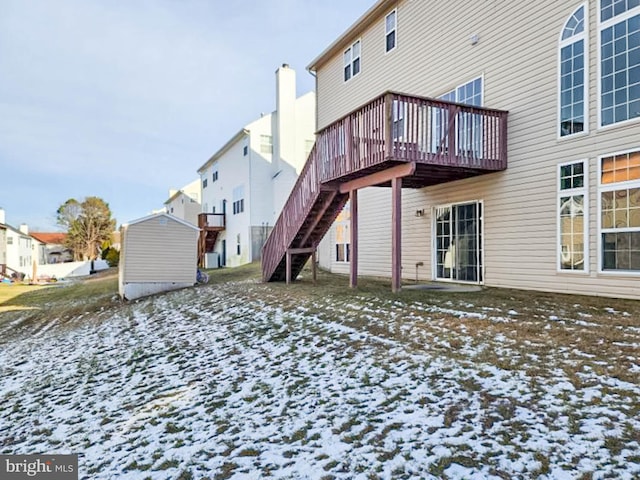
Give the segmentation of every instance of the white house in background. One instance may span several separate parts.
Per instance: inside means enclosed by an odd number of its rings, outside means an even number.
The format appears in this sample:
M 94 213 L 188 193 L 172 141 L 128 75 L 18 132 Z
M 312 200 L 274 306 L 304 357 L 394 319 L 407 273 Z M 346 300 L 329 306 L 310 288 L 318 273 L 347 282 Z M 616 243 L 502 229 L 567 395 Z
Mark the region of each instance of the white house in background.
M 38 260 L 37 256 L 33 256 L 33 239 L 29 234 L 27 225 L 23 224 L 17 229 L 5 223 L 5 211 L 0 208 L 0 227 L 3 232 L 0 237 L 3 241 L 3 247 L 0 247 L 0 264 L 5 265 L 11 273 L 11 270 L 29 275 L 32 270 L 32 266 L 33 260 Z
M 64 245 L 67 234 L 63 232 L 31 232 L 31 236 L 34 240 L 34 258 L 37 257 L 39 265 L 46 264 L 55 264 L 73 261 L 73 256 L 71 250 Z M 36 256 L 36 249 L 38 252 Z
M 190 223 L 194 225 L 198 225 L 198 214 L 202 212 L 201 202 L 201 181 L 199 178 L 178 190 L 172 189 L 169 190 L 169 199 L 164 203 L 166 212 Z
M 207 220 L 204 224 L 212 227 L 203 229 L 200 245 L 200 257 L 204 258 L 204 253 L 217 252 L 220 265 L 237 266 L 260 259 L 262 246 L 266 240 L 314 144 L 315 118 L 315 95 L 312 91 L 296 99 L 296 72 L 284 63 L 276 72 L 276 109 L 272 113 L 264 115 L 242 128 L 206 162 L 198 169 L 202 190 L 202 211 Z

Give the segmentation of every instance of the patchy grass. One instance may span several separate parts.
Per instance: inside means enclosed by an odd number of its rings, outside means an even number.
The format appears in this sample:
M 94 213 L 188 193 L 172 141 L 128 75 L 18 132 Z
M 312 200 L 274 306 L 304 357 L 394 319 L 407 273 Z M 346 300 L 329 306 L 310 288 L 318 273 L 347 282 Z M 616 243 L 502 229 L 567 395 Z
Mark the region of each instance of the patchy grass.
M 14 299 L 25 294 L 39 290 L 46 287 L 32 285 L 12 284 L 0 283 L 0 313 L 10 311 L 27 309 L 35 307 L 23 305 L 18 302 L 14 302 Z
M 15 294 L 5 295 L 5 299 L 0 298 L 0 334 L 10 336 L 23 331 L 46 330 L 56 323 L 64 324 L 82 317 L 116 307 L 120 304 L 117 293 L 117 269 L 111 269 L 93 276 L 67 283 L 63 283 L 47 286 L 8 286 Z M 0 284 L 0 296 L 4 290 L 5 286 Z
M 486 288 L 479 292 L 457 293 L 434 290 L 406 290 L 392 295 L 388 279 L 363 278 L 358 289 L 349 289 L 347 278 L 321 272 L 315 287 L 307 270 L 295 284 L 261 283 L 259 264 L 232 269 L 210 270 L 210 284 L 122 304 L 115 298 L 115 277 L 15 297 L 25 304 L 42 309 L 0 314 L 0 403 L 0 454 L 27 451 L 83 451 L 83 467 L 94 479 L 120 477 L 125 470 L 150 470 L 165 478 L 298 478 L 314 471 L 317 478 L 566 478 L 634 478 L 640 475 L 640 302 Z

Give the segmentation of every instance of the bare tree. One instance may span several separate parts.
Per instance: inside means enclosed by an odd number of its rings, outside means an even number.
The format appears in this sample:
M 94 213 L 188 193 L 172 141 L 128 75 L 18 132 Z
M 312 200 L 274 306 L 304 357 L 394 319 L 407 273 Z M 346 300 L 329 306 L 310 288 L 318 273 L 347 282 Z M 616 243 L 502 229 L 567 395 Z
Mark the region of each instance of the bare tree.
M 66 244 L 73 252 L 74 260 L 93 260 L 99 257 L 102 243 L 110 238 L 116 223 L 112 216 L 109 206 L 104 200 L 98 197 L 87 197 L 81 203 L 74 199 L 69 199 L 57 209 L 57 223 L 67 229 L 67 237 Z

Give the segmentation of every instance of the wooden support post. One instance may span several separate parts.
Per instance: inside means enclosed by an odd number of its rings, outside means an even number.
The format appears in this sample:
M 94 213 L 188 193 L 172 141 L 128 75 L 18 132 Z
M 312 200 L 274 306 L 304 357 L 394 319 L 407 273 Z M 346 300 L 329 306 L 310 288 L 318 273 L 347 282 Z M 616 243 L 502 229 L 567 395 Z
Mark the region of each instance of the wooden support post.
M 351 190 L 349 202 L 350 202 L 350 277 L 350 288 L 357 288 L 358 264 L 358 199 L 357 190 Z
M 317 281 L 317 268 L 316 264 L 317 258 L 317 251 L 318 250 L 314 249 L 312 255 L 312 272 L 313 284 L 316 285 Z
M 401 204 L 402 182 L 402 178 L 397 177 L 392 180 L 392 290 L 394 293 L 399 291 L 401 287 L 401 212 Z
M 291 283 L 292 271 L 292 264 L 291 266 L 292 260 L 292 255 L 288 250 L 286 253 L 286 283 L 287 285 Z

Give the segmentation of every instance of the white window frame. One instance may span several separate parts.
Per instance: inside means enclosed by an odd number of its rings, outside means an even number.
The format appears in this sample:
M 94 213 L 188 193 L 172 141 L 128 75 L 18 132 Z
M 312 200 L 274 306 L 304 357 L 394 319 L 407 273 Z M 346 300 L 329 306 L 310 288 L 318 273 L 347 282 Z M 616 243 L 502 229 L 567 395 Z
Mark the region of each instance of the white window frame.
M 261 154 L 268 155 L 273 155 L 273 135 L 261 134 L 260 137 L 260 150 Z
M 574 9 L 563 25 L 558 38 L 557 63 L 557 120 L 556 131 L 558 140 L 563 140 L 575 138 L 586 135 L 589 133 L 589 57 L 589 11 L 588 4 L 585 2 Z M 583 41 L 583 50 L 584 74 L 583 83 L 584 87 L 583 96 L 583 110 L 584 126 L 583 131 L 562 136 L 561 133 L 561 111 L 562 107 L 561 90 L 561 52 L 564 47 L 574 44 L 579 41 Z M 580 8 L 584 8 L 584 26 L 583 31 L 564 40 L 562 38 L 565 29 L 568 22 L 576 13 Z
M 583 275 L 589 273 L 590 258 L 589 251 L 589 245 L 590 241 L 589 232 L 589 186 L 588 182 L 589 178 L 589 163 L 588 159 L 579 159 L 579 160 L 564 162 L 557 165 L 557 174 L 556 219 L 557 234 L 556 249 L 556 261 L 558 273 L 575 275 L 576 274 Z M 584 251 L 583 249 L 584 260 L 583 269 L 562 269 L 561 254 L 561 215 L 560 198 L 564 196 L 575 196 L 577 195 L 583 195 L 583 227 Z M 561 172 L 563 166 L 573 165 L 579 163 L 583 163 L 583 177 L 584 175 L 583 187 L 578 188 L 564 189 L 561 188 Z
M 483 200 L 477 199 L 437 205 L 431 208 L 431 260 L 432 280 L 439 282 L 459 283 L 477 285 L 484 285 L 486 277 L 485 250 L 485 239 L 486 235 L 485 230 L 485 205 Z M 437 210 L 443 208 L 449 208 L 451 212 L 454 206 L 477 204 L 480 206 L 481 215 L 477 218 L 480 222 L 481 227 L 478 233 L 480 240 L 478 243 L 480 250 L 480 267 L 478 272 L 483 280 L 477 281 L 468 281 L 456 279 L 450 279 L 438 277 L 437 236 Z
M 345 83 L 351 80 L 361 73 L 362 69 L 362 43 L 360 38 L 351 44 L 348 48 L 344 50 L 343 55 L 343 80 Z M 358 72 L 354 73 L 354 65 L 358 60 Z M 353 52 L 356 46 L 358 47 L 358 55 L 354 57 Z M 349 70 L 349 78 L 345 78 L 345 73 L 348 66 Z
M 385 23 L 385 54 L 393 51 L 397 48 L 398 36 L 397 21 L 398 17 L 397 13 L 397 9 L 394 9 L 387 14 L 384 21 Z M 392 48 L 388 48 L 388 37 L 393 33 L 394 35 L 394 43 Z M 393 23 L 393 27 L 389 30 L 388 20 L 391 15 L 394 15 Z
M 601 4 L 602 0 L 598 0 L 597 11 L 597 65 L 597 130 L 605 130 L 630 124 L 640 122 L 640 117 L 629 119 L 619 122 L 614 122 L 608 125 L 602 125 L 602 37 L 602 31 L 630 18 L 640 14 L 640 6 L 631 9 L 619 15 L 615 15 L 611 18 L 603 22 L 601 19 Z M 610 156 L 605 154 L 603 157 Z
M 484 96 L 485 98 L 484 88 L 485 84 L 484 73 L 463 83 L 457 85 L 453 88 L 436 97 L 441 100 L 463 103 L 463 102 L 458 95 L 460 89 L 479 80 L 480 82 L 480 104 L 475 106 L 484 106 Z M 442 131 L 444 121 L 448 121 L 448 119 L 444 112 L 436 111 L 435 114 L 438 118 L 434 119 L 432 126 L 433 131 L 431 133 L 431 143 L 430 148 L 432 152 L 437 152 L 443 147 L 440 143 L 440 137 L 438 139 L 436 130 Z M 456 140 L 456 149 L 460 148 L 459 147 Z M 453 99 L 447 98 L 453 96 Z
M 602 160 L 606 158 L 640 151 L 640 147 L 637 148 L 614 152 L 599 156 L 597 162 L 597 256 L 597 270 L 598 274 L 624 277 L 640 277 L 640 271 L 608 270 L 603 269 L 603 250 L 602 234 L 608 232 L 603 232 L 601 211 L 602 205 L 601 193 L 607 191 L 612 191 L 624 189 L 640 188 L 640 180 L 633 180 L 603 185 L 601 181 L 602 177 Z M 632 228 L 620 229 L 616 231 L 623 232 L 636 231 L 640 230 L 637 226 Z

